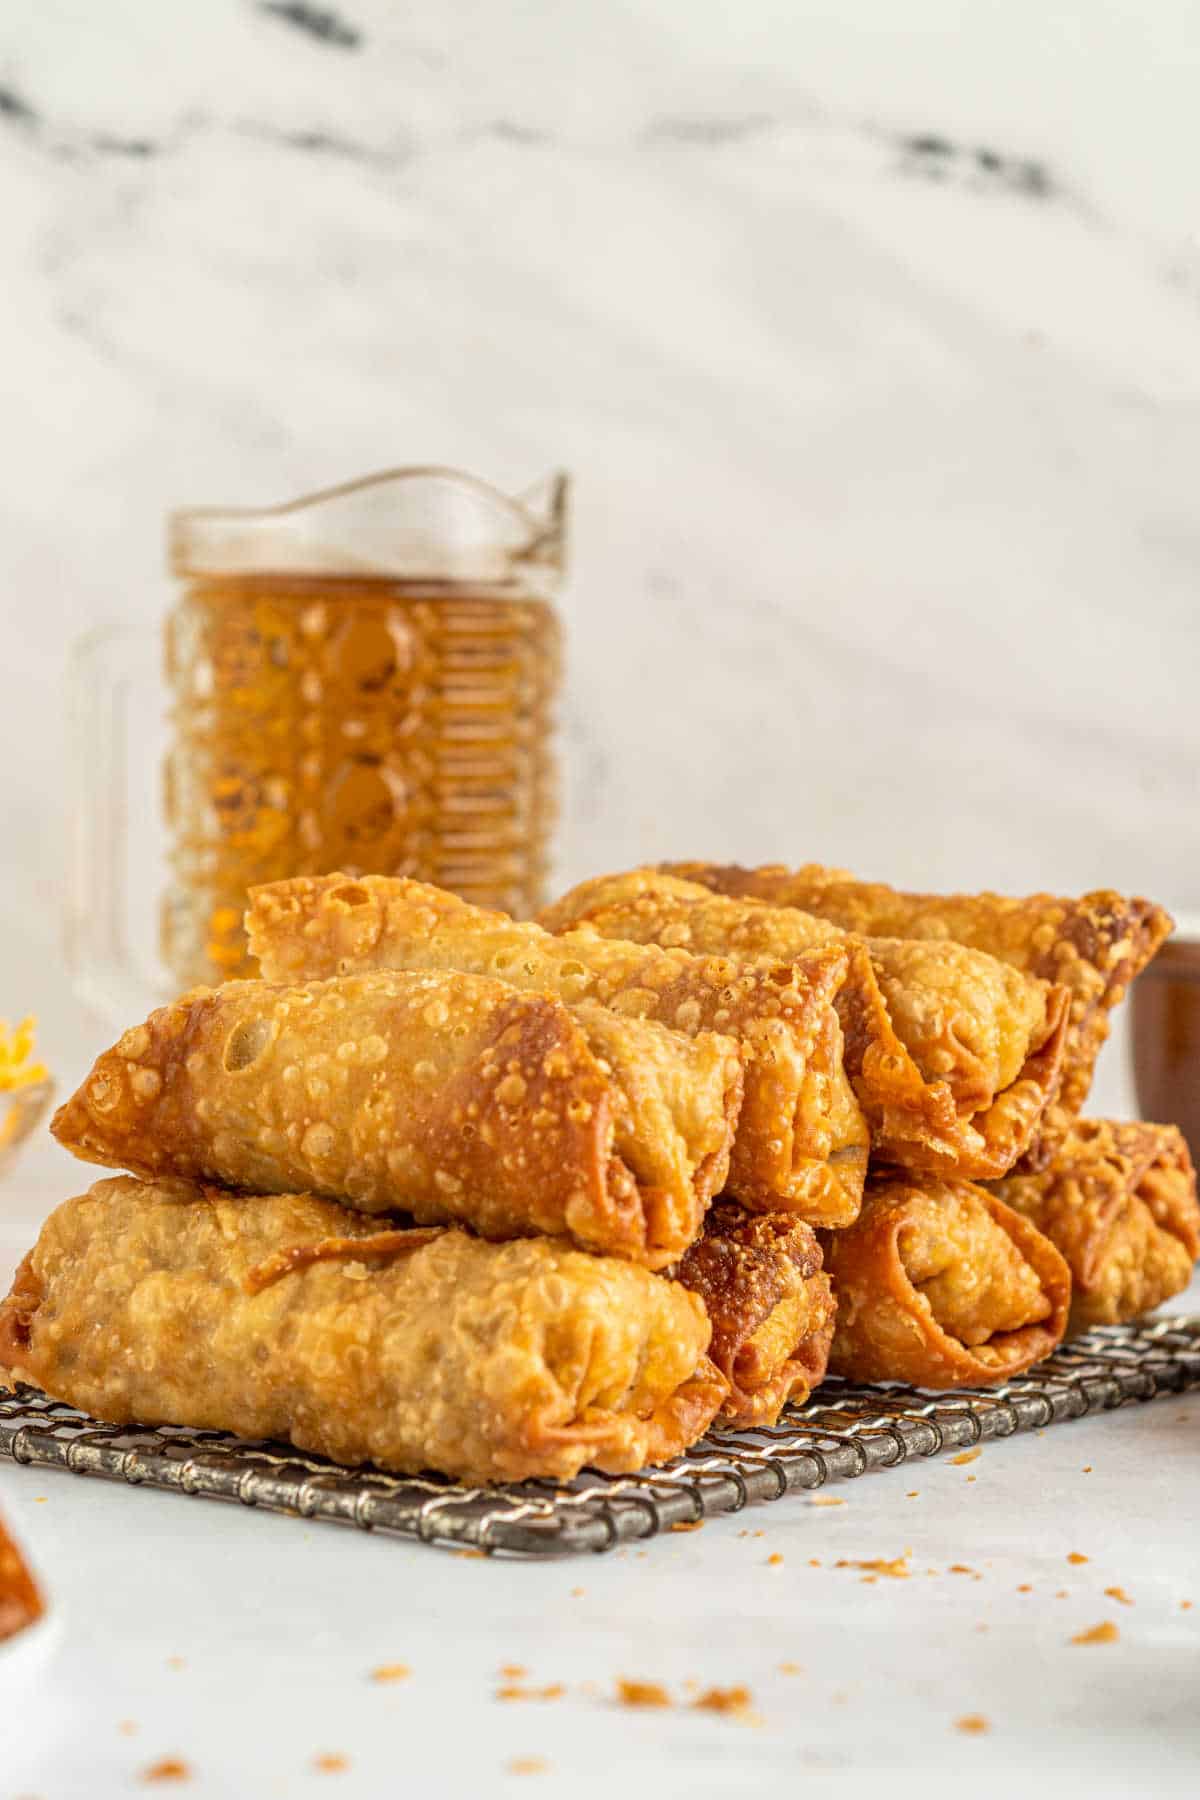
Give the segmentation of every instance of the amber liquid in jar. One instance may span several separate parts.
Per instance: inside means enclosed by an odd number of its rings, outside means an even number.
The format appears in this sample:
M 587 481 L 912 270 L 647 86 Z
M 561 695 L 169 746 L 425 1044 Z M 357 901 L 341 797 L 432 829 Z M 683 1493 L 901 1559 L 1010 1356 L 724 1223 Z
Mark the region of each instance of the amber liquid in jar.
M 359 577 L 253 574 L 202 577 L 189 580 L 168 623 L 166 654 L 174 740 L 165 771 L 172 882 L 163 911 L 163 955 L 175 978 L 189 986 L 257 972 L 246 954 L 242 918 L 249 886 L 301 873 L 406 873 L 523 917 L 536 909 L 542 894 L 555 808 L 555 776 L 551 740 L 560 656 L 558 620 L 551 602 L 514 587 Z

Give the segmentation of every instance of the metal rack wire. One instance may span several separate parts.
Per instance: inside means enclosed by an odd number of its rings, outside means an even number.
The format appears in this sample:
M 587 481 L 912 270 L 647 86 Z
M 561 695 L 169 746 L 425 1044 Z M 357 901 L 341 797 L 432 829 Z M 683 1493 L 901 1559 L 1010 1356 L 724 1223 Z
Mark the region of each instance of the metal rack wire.
M 540 1557 L 603 1550 L 684 1524 L 922 1458 L 1200 1386 L 1200 1318 L 1178 1317 L 1146 1325 L 1100 1328 L 1075 1339 L 1027 1375 L 1000 1388 L 935 1394 L 904 1387 L 865 1387 L 830 1379 L 806 1408 L 788 1408 L 776 1427 L 751 1431 L 715 1430 L 669 1465 L 626 1478 L 587 1473 L 565 1487 L 541 1481 L 474 1489 L 437 1478 L 401 1478 L 370 1469 L 349 1470 L 276 1444 L 249 1442 L 210 1430 L 104 1426 L 30 1388 L 0 1391 L 0 1455 L 21 1463 L 210 1499 L 221 1499 L 301 1518 L 327 1520 L 452 1548 Z

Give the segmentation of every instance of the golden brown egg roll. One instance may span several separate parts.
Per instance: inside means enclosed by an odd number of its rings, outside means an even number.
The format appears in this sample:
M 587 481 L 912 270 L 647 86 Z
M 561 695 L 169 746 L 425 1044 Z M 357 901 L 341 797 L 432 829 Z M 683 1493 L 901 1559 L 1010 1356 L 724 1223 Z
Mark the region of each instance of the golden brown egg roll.
M 1184 1137 L 1176 1126 L 1079 1119 L 1051 1167 L 1037 1174 L 1017 1174 L 995 1185 L 995 1191 L 1057 1245 L 1070 1266 L 1073 1284 L 1070 1329 L 1125 1322 L 1152 1310 L 1188 1285 L 1200 1248 L 1200 1208 L 1197 1204 L 1195 1173 Z
M 985 1190 L 970 1183 L 926 1178 L 920 1183 L 900 1179 L 869 1182 L 860 1219 L 849 1230 L 824 1237 L 825 1262 L 838 1307 L 829 1367 L 833 1372 L 860 1381 L 896 1381 L 936 1389 L 996 1383 L 1016 1375 L 1050 1353 L 1065 1333 L 1070 1295 L 1070 1270 L 1057 1249 L 1026 1219 Z
M 803 1403 L 824 1378 L 834 1326 L 835 1305 L 817 1237 L 811 1227 L 791 1214 L 755 1214 L 729 1200 L 718 1201 L 707 1216 L 704 1231 L 673 1272 L 675 1278 L 702 1298 L 713 1329 L 709 1355 L 730 1387 L 720 1417 L 737 1427 L 774 1425 L 787 1402 Z
M 697 1234 L 708 1200 L 723 1182 L 741 1090 L 737 1046 L 717 1033 L 688 1039 L 638 1019 L 623 1020 L 595 1006 L 573 1013 L 551 996 L 519 993 L 499 981 L 459 974 L 386 972 L 293 986 L 244 981 L 195 991 L 150 1016 L 103 1056 L 51 1125 L 60 1143 L 84 1159 L 135 1172 L 215 1181 L 252 1192 L 311 1191 L 370 1212 L 402 1209 L 424 1224 L 460 1219 L 491 1239 L 546 1233 L 660 1268 L 676 1259 Z
M 745 1095 L 734 1135 L 728 1190 L 756 1211 L 789 1210 L 811 1222 L 834 1226 L 850 1222 L 860 1204 L 869 1140 L 865 1121 L 843 1069 L 842 1034 L 834 1002 L 847 974 L 848 953 L 837 943 L 798 958 L 754 968 L 722 958 L 604 940 L 592 931 L 557 938 L 539 928 L 471 905 L 440 889 L 402 878 L 333 876 L 296 879 L 253 889 L 246 922 L 250 946 L 269 979 L 295 979 L 377 968 L 450 969 L 495 976 L 517 987 L 555 993 L 570 1005 L 600 1002 L 622 1016 L 648 1017 L 687 1035 L 714 1028 L 736 1039 L 745 1058 Z
M 0 1516 L 0 1642 L 13 1637 L 37 1621 L 44 1613 L 44 1605 L 38 1586 Z
M 800 910 L 711 893 L 704 885 L 645 868 L 585 882 L 543 911 L 542 921 L 556 930 L 587 924 L 602 935 L 757 961 L 803 956 L 822 944 L 842 942 L 850 953 L 849 975 L 835 1000 L 844 1032 L 846 1067 L 871 1131 L 873 1158 L 911 1170 L 967 1178 L 999 1177 L 1027 1150 L 1057 1083 L 1066 1027 L 1067 991 L 1018 972 L 997 959 L 952 943 L 857 937 Z
M 1072 899 L 1042 893 L 1020 898 L 987 893 L 949 896 L 901 892 L 885 884 L 857 881 L 846 871 L 811 864 L 792 870 L 778 864 L 746 869 L 701 863 L 667 864 L 672 871 L 718 891 L 801 908 L 858 933 L 956 942 L 985 952 L 1023 972 L 1065 986 L 1071 995 L 1061 1087 L 1047 1109 L 1025 1163 L 1030 1169 L 1048 1166 L 1086 1100 L 1097 1056 L 1108 1034 L 1111 1013 L 1124 997 L 1130 983 L 1159 950 L 1174 926 L 1169 913 L 1150 901 L 1100 889 Z
M 177 1424 L 281 1441 L 341 1461 L 412 1473 L 432 1470 L 477 1483 L 544 1476 L 567 1481 L 585 1465 L 625 1473 L 673 1456 L 701 1435 L 724 1398 L 725 1384 L 705 1356 L 710 1330 L 701 1300 L 679 1285 L 622 1260 L 581 1254 L 559 1239 L 482 1242 L 459 1229 L 394 1231 L 311 1195 L 245 1196 L 121 1177 L 103 1181 L 53 1212 L 0 1308 L 0 1368 L 104 1421 Z

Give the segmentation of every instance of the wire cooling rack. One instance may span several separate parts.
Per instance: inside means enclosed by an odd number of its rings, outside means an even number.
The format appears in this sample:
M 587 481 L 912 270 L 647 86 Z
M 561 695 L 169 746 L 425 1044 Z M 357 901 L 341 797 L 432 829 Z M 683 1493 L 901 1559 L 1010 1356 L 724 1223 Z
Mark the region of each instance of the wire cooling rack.
M 540 1557 L 603 1550 L 685 1524 L 941 1453 L 1200 1386 L 1200 1318 L 1175 1317 L 1140 1326 L 1100 1328 L 1074 1339 L 1038 1368 L 1000 1388 L 936 1394 L 901 1386 L 866 1387 L 831 1378 L 805 1408 L 789 1408 L 774 1428 L 745 1431 L 714 1429 L 686 1454 L 668 1465 L 630 1477 L 582 1476 L 567 1486 L 537 1481 L 484 1489 L 464 1487 L 439 1478 L 398 1478 L 371 1469 L 349 1470 L 271 1443 L 250 1442 L 209 1430 L 104 1426 L 28 1387 L 0 1391 L 0 1455 L 22 1463 L 198 1497 L 234 1501 L 270 1512 L 342 1523 L 452 1548 Z

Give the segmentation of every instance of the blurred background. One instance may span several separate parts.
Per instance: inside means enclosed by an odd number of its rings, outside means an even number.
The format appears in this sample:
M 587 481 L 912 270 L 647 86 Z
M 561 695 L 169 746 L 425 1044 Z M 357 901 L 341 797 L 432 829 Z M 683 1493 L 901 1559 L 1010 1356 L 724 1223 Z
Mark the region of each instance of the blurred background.
M 556 848 L 556 883 L 662 856 L 833 862 L 904 885 L 1071 890 L 1111 884 L 1200 909 L 1188 835 L 1197 803 L 1195 696 L 1200 545 L 1200 255 L 1195 198 L 1200 37 L 1191 0 L 1156 5 L 738 0 L 478 4 L 473 0 L 218 0 L 166 7 L 160 0 L 8 0 L 0 17 L 5 477 L 0 494 L 6 653 L 0 665 L 0 1012 L 39 1011 L 48 1057 L 72 1077 L 79 1023 L 59 949 L 68 834 L 63 674 L 72 639 L 111 619 L 158 629 L 170 602 L 163 520 L 178 505 L 266 505 L 393 463 L 452 463 L 516 492 L 560 465 L 575 479 L 566 625 L 565 808 Z M 1121 1106 L 1120 1073 L 1102 1073 L 1094 1111 Z

